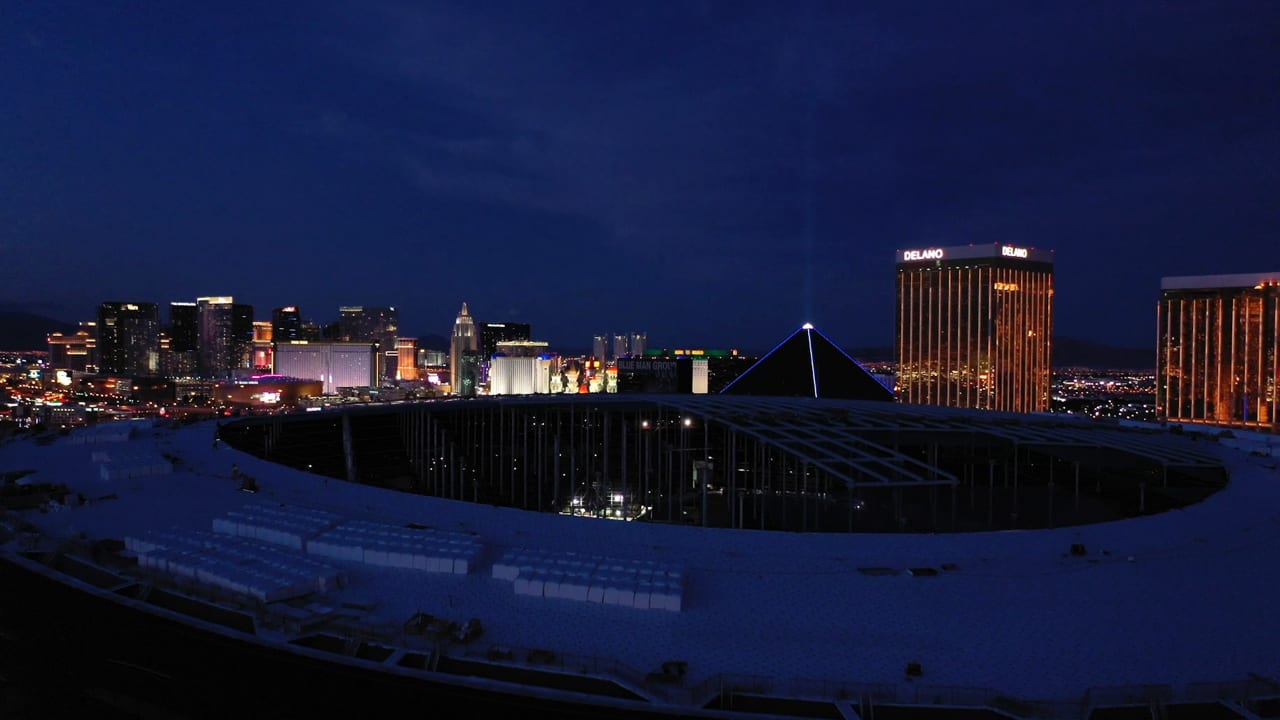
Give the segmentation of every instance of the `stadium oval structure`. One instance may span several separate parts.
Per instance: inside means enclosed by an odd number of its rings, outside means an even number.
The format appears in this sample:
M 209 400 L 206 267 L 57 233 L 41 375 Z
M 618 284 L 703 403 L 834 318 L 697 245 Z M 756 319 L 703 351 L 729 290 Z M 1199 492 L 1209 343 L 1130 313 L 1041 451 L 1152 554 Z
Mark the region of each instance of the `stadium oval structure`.
M 0 637 L 9 651 L 1 671 L 51 702 L 75 687 L 121 711 L 199 717 L 389 711 L 413 703 L 542 717 L 1024 717 L 1275 716 L 1280 710 L 1280 662 L 1272 641 L 1280 632 L 1266 568 L 1280 544 L 1275 438 L 1190 428 L 1128 427 L 1058 415 L 1012 415 L 846 399 L 648 396 L 529 397 L 364 406 L 209 423 L 135 422 L 10 440 L 0 445 L 0 471 L 21 476 L 0 524 Z
M 519 508 L 727 528 L 811 532 L 959 532 L 1059 527 L 1135 517 L 1198 502 L 1226 484 L 1223 462 L 1191 442 L 1172 442 L 1161 428 L 1126 428 L 1065 415 L 993 413 L 869 401 L 717 395 L 582 396 L 524 396 L 437 403 L 350 408 L 340 413 L 246 419 L 223 431 L 228 442 L 265 459 L 346 480 L 452 499 Z

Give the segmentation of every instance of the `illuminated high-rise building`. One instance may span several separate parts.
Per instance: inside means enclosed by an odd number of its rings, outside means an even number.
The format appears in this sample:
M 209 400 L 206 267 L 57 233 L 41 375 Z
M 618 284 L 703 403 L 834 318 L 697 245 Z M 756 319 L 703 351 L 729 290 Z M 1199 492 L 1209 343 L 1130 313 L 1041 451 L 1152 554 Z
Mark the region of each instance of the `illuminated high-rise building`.
M 493 358 L 498 351 L 498 343 L 517 341 L 528 341 L 531 336 L 530 325 L 526 323 L 504 322 L 478 322 L 477 327 L 479 338 L 479 350 L 481 361 L 482 382 L 488 384 Z
M 615 360 L 630 355 L 629 342 L 629 337 L 625 334 L 616 334 L 613 336 L 612 349 L 612 356 L 608 359 Z
M 1158 312 L 1157 387 L 1157 415 L 1160 420 L 1280 430 L 1280 294 L 1280 273 L 1163 277 Z
M 1050 251 L 998 243 L 978 246 L 932 247 L 897 252 L 896 354 L 898 367 L 898 397 L 901 402 L 1019 412 L 1041 412 L 1049 409 L 1053 305 L 1053 257 Z
M 612 362 L 625 357 L 638 357 L 643 356 L 647 348 L 647 332 L 631 332 L 630 334 L 622 333 L 608 333 L 593 336 L 592 357 L 603 362 Z
M 491 358 L 498 350 L 498 344 L 503 342 L 522 341 L 529 341 L 531 337 L 531 326 L 527 323 L 503 322 L 479 322 L 477 326 L 479 337 L 479 350 L 484 358 Z
M 474 395 L 476 386 L 479 381 L 479 360 L 477 327 L 464 301 L 451 334 L 450 353 L 450 376 L 451 392 L 456 395 Z M 473 358 L 463 358 L 468 353 L 472 353 Z
M 297 306 L 286 306 L 273 309 L 272 314 L 272 338 L 274 342 L 282 343 L 298 340 L 313 339 L 305 336 L 300 311 Z
M 197 302 L 169 302 L 169 322 L 166 328 L 166 333 L 168 340 L 168 349 L 162 353 L 162 370 L 167 377 L 191 377 L 197 373 L 199 364 L 199 319 Z
M 160 373 L 160 325 L 158 307 L 155 303 L 104 302 L 99 305 L 97 331 L 97 345 L 100 373 L 134 376 L 154 376 Z
M 253 353 L 252 366 L 253 370 L 271 372 L 274 366 L 273 357 L 273 347 L 274 327 L 272 321 L 254 321 L 252 325 L 253 329 Z
M 321 325 L 311 320 L 305 320 L 301 323 L 298 340 L 304 340 L 313 341 L 322 339 L 322 331 L 323 329 Z
M 630 339 L 629 349 L 631 357 L 643 357 L 647 349 L 647 332 L 631 332 Z
M 248 304 L 234 303 L 232 307 L 232 326 L 234 339 L 233 346 L 234 370 L 253 369 L 254 331 L 254 307 Z
M 232 296 L 208 296 L 197 298 L 198 342 L 198 372 L 207 377 L 226 377 L 249 371 L 252 367 L 253 357 L 253 305 L 234 303 Z
M 399 326 L 398 310 L 394 307 L 344 306 L 339 308 L 339 339 L 348 342 L 373 342 L 378 344 L 378 377 L 391 379 L 395 377 L 398 366 L 398 352 L 396 348 Z
M 394 339 L 398 324 L 398 310 L 394 307 L 343 306 L 339 308 L 339 321 L 341 340 L 347 342 L 384 342 L 389 334 Z
M 398 337 L 396 340 L 397 360 L 396 380 L 415 381 L 419 379 L 417 360 L 416 338 Z
M 194 352 L 199 348 L 198 303 L 190 302 L 170 302 L 168 334 L 171 340 L 171 348 L 176 351 L 189 351 Z

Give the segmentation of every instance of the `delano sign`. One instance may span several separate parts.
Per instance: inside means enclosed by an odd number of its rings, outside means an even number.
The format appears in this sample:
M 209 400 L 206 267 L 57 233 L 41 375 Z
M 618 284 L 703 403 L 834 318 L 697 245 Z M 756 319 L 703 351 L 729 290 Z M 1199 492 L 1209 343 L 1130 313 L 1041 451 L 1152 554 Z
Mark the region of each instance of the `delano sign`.
M 906 262 L 930 260 L 941 260 L 944 256 L 944 250 L 941 248 L 931 248 L 919 250 L 907 250 L 903 252 L 903 261 Z

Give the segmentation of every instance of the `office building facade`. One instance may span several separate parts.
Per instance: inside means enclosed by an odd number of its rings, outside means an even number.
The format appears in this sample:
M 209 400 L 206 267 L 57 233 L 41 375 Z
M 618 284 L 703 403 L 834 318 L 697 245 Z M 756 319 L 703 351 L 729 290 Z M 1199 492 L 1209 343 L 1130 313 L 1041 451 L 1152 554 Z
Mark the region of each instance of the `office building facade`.
M 1227 426 L 1280 430 L 1280 400 L 1277 388 L 1280 383 L 1280 273 L 1163 277 L 1158 308 L 1157 389 L 1157 417 L 1163 421 L 1203 423 Z
M 1016 412 L 1041 412 L 1049 410 L 1053 319 L 1053 256 L 1047 251 L 1000 243 L 990 245 L 909 249 L 897 253 L 896 344 L 898 398 L 900 402 Z
M 149 377 L 160 375 L 160 325 L 158 307 L 155 303 L 111 302 L 100 303 L 97 324 L 97 347 L 99 362 L 99 373 Z

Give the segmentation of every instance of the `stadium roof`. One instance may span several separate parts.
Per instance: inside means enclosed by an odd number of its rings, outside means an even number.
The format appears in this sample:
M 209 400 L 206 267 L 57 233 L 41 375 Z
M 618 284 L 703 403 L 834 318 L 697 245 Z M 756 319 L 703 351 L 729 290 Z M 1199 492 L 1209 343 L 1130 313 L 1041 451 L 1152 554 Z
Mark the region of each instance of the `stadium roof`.
M 465 534 L 483 546 L 482 561 L 462 576 L 322 558 L 347 572 L 349 585 L 329 591 L 325 604 L 378 602 L 362 619 L 400 621 L 420 611 L 451 619 L 482 618 L 485 647 L 552 650 L 559 658 L 596 658 L 592 667 L 641 693 L 652 706 L 699 714 L 712 686 L 777 697 L 823 699 L 849 717 L 870 687 L 889 703 L 1029 708 L 1018 716 L 1078 718 L 1089 708 L 1125 705 L 1162 710 L 1152 698 L 1243 702 L 1254 680 L 1273 691 L 1280 667 L 1274 639 L 1280 631 L 1270 564 L 1278 547 L 1276 437 L 1206 430 L 1200 439 L 1067 417 L 1010 415 L 887 403 L 725 396 L 617 396 L 609 398 L 526 398 L 429 404 L 433 412 L 595 402 L 605 411 L 693 415 L 774 437 L 819 459 L 830 451 L 809 430 L 828 426 L 833 436 L 892 447 L 891 433 L 918 433 L 941 441 L 1011 443 L 1039 449 L 1123 447 L 1174 463 L 1219 462 L 1231 470 L 1231 483 L 1204 503 L 1125 520 L 1051 529 L 937 534 L 746 532 L 669 524 L 603 521 L 433 498 L 327 479 L 209 442 L 214 424 L 111 424 L 129 437 L 92 437 L 99 429 L 14 439 L 0 445 L 0 470 L 32 467 L 31 481 L 62 482 L 92 499 L 80 506 L 23 515 L 50 538 L 124 538 L 152 532 L 208 532 L 232 513 L 331 512 L 352 523 L 382 523 L 402 532 L 415 526 Z M 526 593 L 497 574 L 499 562 L 510 555 L 536 552 L 559 558 L 599 553 L 617 565 L 647 561 L 678 567 L 686 580 L 678 613 Z M 177 458 L 171 473 L 118 479 L 100 472 L 104 453 L 121 466 L 144 450 Z M 688 680 L 678 685 L 645 685 L 644 673 L 672 659 L 687 662 Z M 234 465 L 261 482 L 259 494 L 241 493 L 227 478 Z M 908 662 L 924 669 L 921 677 L 903 676 Z M 250 418 L 285 424 L 296 418 Z
M 858 400 L 680 394 L 559 396 L 541 395 L 480 399 L 467 404 L 438 404 L 439 412 L 478 411 L 490 402 L 505 407 L 534 406 L 588 406 L 600 412 L 627 412 L 652 407 L 741 433 L 839 479 L 849 487 L 954 485 L 959 481 L 953 474 L 898 449 L 899 441 L 909 439 L 940 445 L 962 444 L 997 447 L 1010 450 L 1031 449 L 1066 460 L 1079 460 L 1090 464 L 1129 465 L 1142 460 L 1168 468 L 1220 468 L 1221 460 L 1198 448 L 1169 443 L 1160 430 L 1118 432 L 1115 426 L 1078 417 L 1051 414 L 1029 415 Z M 378 412 L 376 405 L 366 411 Z

